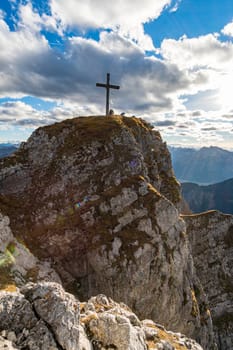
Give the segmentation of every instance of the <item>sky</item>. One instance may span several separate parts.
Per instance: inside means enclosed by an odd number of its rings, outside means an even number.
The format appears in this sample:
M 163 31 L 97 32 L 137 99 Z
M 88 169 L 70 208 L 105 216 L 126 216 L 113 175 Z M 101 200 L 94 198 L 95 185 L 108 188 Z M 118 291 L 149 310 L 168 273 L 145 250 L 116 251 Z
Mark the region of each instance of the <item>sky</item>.
M 128 116 L 134 115 L 143 118 L 154 125 L 161 133 L 164 140 L 170 145 L 191 147 L 216 146 L 233 150 L 233 0 L 227 0 L 88 0 L 0 0 L 0 142 L 23 141 L 38 127 L 78 116 L 101 115 L 105 114 L 105 89 L 96 87 L 96 82 L 105 83 L 107 71 L 111 74 L 111 84 L 120 85 L 120 90 L 111 90 L 110 106 L 117 114 L 124 113 Z

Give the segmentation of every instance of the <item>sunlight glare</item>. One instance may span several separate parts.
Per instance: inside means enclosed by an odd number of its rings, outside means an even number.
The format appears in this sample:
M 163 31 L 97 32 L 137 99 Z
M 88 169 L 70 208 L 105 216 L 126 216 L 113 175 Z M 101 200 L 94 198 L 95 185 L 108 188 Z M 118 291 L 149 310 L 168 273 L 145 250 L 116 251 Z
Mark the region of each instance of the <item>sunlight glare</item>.
M 221 109 L 223 110 L 227 110 L 232 109 L 233 105 L 233 95 L 232 91 L 233 83 L 233 71 L 231 71 L 223 76 L 223 78 L 222 78 L 219 90 L 219 101 L 221 105 Z

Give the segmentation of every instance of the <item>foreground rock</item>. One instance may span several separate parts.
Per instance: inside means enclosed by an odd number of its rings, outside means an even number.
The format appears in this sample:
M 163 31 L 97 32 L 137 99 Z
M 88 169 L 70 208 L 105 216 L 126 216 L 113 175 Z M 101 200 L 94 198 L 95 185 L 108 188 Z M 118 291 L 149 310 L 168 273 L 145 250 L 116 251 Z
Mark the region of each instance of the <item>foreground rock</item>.
M 233 215 L 225 215 L 216 211 L 211 211 L 197 215 L 186 216 L 184 217 L 187 224 L 187 229 L 192 247 L 192 252 L 196 269 L 205 291 L 209 299 L 210 309 L 212 315 L 217 344 L 219 349 L 225 350 L 233 349 Z
M 48 127 L 38 129 L 14 156 L 2 160 L 0 167 L 1 186 L 0 190 L 1 208 L 10 217 L 13 231 L 16 236 L 22 238 L 34 253 L 41 258 L 51 259 L 66 288 L 85 300 L 94 295 L 101 293 L 128 304 L 142 318 L 151 318 L 173 330 L 184 333 L 200 342 L 203 346 L 211 348 L 213 344 L 211 319 L 204 293 L 195 294 L 195 289 L 202 290 L 195 273 L 184 223 L 177 210 L 180 202 L 180 189 L 172 171 L 170 155 L 158 132 L 141 119 L 121 117 L 91 117 L 71 119 Z
M 61 282 L 61 281 L 58 275 L 51 267 L 49 261 L 42 262 L 31 253 L 26 246 L 18 241 L 14 236 L 9 226 L 10 222 L 8 217 L 3 215 L 0 212 L 0 289 L 11 290 L 15 290 L 16 286 L 23 286 L 26 282 L 31 281 L 36 281 L 45 280 L 50 281 Z
M 194 341 L 182 335 L 166 331 L 163 327 L 150 320 L 139 321 L 136 315 L 124 304 L 118 304 L 103 295 L 94 296 L 86 303 L 80 303 L 71 295 L 65 292 L 59 284 L 48 283 L 31 284 L 27 285 L 18 292 L 11 293 L 7 292 L 0 292 L 0 299 L 1 304 L 0 313 L 0 349 L 57 350 L 93 350 L 97 349 L 134 350 L 145 350 L 149 349 L 160 350 L 202 350 L 201 346 Z
M 166 331 L 164 327 L 155 323 L 151 320 L 140 321 L 134 313 L 124 304 L 117 304 L 111 299 L 103 295 L 98 295 L 97 297 L 93 297 L 86 303 L 80 303 L 80 323 L 90 338 L 94 348 L 99 349 L 135 350 L 134 349 L 140 350 L 155 349 L 153 350 L 186 349 L 193 349 L 200 350 L 203 348 L 192 340 L 179 333 L 180 334 Z

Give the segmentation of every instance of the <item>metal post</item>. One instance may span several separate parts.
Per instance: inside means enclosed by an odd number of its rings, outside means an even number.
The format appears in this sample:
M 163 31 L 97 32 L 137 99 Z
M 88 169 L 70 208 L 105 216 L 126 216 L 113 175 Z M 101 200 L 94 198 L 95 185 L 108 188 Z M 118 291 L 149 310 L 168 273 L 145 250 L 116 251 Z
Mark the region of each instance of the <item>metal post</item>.
M 119 90 L 120 88 L 120 86 L 115 85 L 111 85 L 110 82 L 110 73 L 107 73 L 107 79 L 106 84 L 100 83 L 96 83 L 96 86 L 99 87 L 104 87 L 106 90 L 106 116 L 109 116 L 109 103 L 110 93 L 110 89 L 115 89 Z
M 110 73 L 107 73 L 107 82 L 106 86 L 107 84 L 106 89 L 106 116 L 110 115 L 109 114 L 109 97 L 110 87 L 109 89 L 110 81 Z

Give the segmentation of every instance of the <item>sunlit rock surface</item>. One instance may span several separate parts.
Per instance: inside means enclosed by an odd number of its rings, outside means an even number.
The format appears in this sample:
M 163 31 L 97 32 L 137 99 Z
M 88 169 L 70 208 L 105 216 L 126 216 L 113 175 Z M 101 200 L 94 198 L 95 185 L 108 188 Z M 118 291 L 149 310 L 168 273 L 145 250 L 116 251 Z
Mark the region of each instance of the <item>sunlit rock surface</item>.
M 0 300 L 1 304 L 0 313 L 0 349 L 59 350 L 91 350 L 100 349 L 105 350 L 109 349 L 126 350 L 145 350 L 149 349 L 160 350 L 202 350 L 202 347 L 192 340 L 179 333 L 174 333 L 166 331 L 163 326 L 156 324 L 150 320 L 140 321 L 136 315 L 124 304 L 119 304 L 103 295 L 94 296 L 87 302 L 80 303 L 74 296 L 65 292 L 59 284 L 45 282 L 37 284 L 29 284 L 17 292 L 12 293 L 6 292 L 0 292 Z

